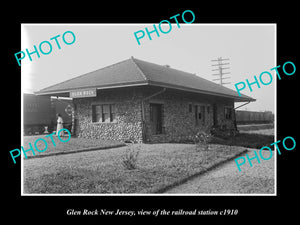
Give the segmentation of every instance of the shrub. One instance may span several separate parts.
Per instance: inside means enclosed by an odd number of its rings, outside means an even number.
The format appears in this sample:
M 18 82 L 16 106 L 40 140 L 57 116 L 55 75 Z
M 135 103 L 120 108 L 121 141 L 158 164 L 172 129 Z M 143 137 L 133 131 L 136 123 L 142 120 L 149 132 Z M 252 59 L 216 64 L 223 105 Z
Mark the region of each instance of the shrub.
M 220 121 L 220 124 L 216 126 L 212 127 L 211 132 L 214 137 L 219 137 L 224 139 L 228 139 L 235 136 L 239 133 L 236 129 L 232 123 L 229 123 L 225 121 Z
M 211 126 L 198 127 L 192 126 L 190 128 L 189 126 L 190 132 L 191 134 L 190 139 L 192 139 L 195 146 L 196 151 L 203 150 L 208 150 L 209 148 L 208 144 L 211 140 L 212 136 L 210 130 L 211 130 Z
M 201 130 L 197 132 L 195 136 L 195 137 L 194 141 L 195 139 L 196 150 L 202 150 L 200 149 L 207 150 L 209 149 L 209 145 L 208 144 L 210 141 L 212 137 L 212 136 L 209 132 L 202 130 Z
M 138 157 L 140 150 L 141 146 L 137 146 L 137 149 L 135 149 L 133 144 L 130 144 L 127 148 L 125 153 L 122 156 L 122 163 L 125 168 L 125 169 L 132 170 L 137 168 L 137 163 Z

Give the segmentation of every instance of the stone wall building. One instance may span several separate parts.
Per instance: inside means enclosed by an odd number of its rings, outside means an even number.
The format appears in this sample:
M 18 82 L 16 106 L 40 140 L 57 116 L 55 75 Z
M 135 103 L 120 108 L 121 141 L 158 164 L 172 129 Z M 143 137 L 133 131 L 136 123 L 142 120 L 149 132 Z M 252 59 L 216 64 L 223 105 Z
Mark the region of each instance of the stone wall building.
M 204 79 L 195 75 L 168 67 L 132 58 L 92 72 L 40 90 L 35 94 L 63 97 L 72 97 L 74 105 L 74 115 L 73 126 L 74 134 L 79 137 L 121 140 L 121 141 L 132 140 L 136 142 L 163 142 L 188 140 L 196 129 L 205 129 L 209 127 L 225 127 L 229 129 L 235 129 L 235 123 L 234 102 L 249 102 L 255 100 L 245 95 L 239 96 L 237 92 Z

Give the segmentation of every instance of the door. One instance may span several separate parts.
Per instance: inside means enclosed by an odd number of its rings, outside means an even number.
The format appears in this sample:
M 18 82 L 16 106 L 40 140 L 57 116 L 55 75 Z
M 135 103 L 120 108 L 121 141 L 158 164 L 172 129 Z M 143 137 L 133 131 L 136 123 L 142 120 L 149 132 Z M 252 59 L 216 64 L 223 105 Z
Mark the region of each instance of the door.
M 216 126 L 218 125 L 217 112 L 217 105 L 215 104 L 213 104 L 213 125 Z
M 163 117 L 162 108 L 162 104 L 150 104 L 150 121 L 151 133 L 154 134 L 162 134 L 162 115 Z

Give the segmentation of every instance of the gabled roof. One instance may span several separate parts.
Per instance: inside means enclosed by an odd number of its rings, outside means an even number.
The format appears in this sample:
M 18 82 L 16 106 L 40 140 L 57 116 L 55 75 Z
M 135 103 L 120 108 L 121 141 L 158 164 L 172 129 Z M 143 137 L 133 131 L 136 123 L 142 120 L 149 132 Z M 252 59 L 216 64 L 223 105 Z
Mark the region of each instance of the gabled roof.
M 58 95 L 63 93 L 67 93 L 72 90 L 87 88 L 95 88 L 100 89 L 147 85 L 157 86 L 181 90 L 191 92 L 201 93 L 211 95 L 232 98 L 236 101 L 255 101 L 255 99 L 245 95 L 239 96 L 236 91 L 230 89 L 190 73 L 185 72 L 168 67 L 148 62 L 131 57 L 131 58 L 95 71 L 76 77 L 43 89 L 35 93 L 39 95 L 50 95 L 48 94 Z

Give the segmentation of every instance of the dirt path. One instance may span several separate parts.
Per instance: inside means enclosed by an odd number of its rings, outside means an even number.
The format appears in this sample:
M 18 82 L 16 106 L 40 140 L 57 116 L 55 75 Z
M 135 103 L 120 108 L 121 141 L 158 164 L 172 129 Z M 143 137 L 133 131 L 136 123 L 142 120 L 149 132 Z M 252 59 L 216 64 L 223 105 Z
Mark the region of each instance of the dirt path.
M 263 129 L 259 130 L 253 130 L 245 131 L 241 130 L 240 133 L 253 133 L 257 134 L 270 135 L 274 135 L 274 129 Z
M 167 191 L 166 193 L 198 193 L 203 194 L 207 193 L 214 194 L 233 194 L 235 193 L 246 194 L 250 193 L 255 194 L 274 194 L 275 190 L 274 185 L 274 156 L 270 160 L 264 161 L 262 159 L 260 164 L 258 164 L 257 160 L 252 160 L 253 168 L 247 163 L 241 166 L 241 172 L 238 171 L 235 161 L 233 160 L 204 174 L 189 181 L 185 183 Z M 250 158 L 252 155 L 250 151 L 247 152 Z

